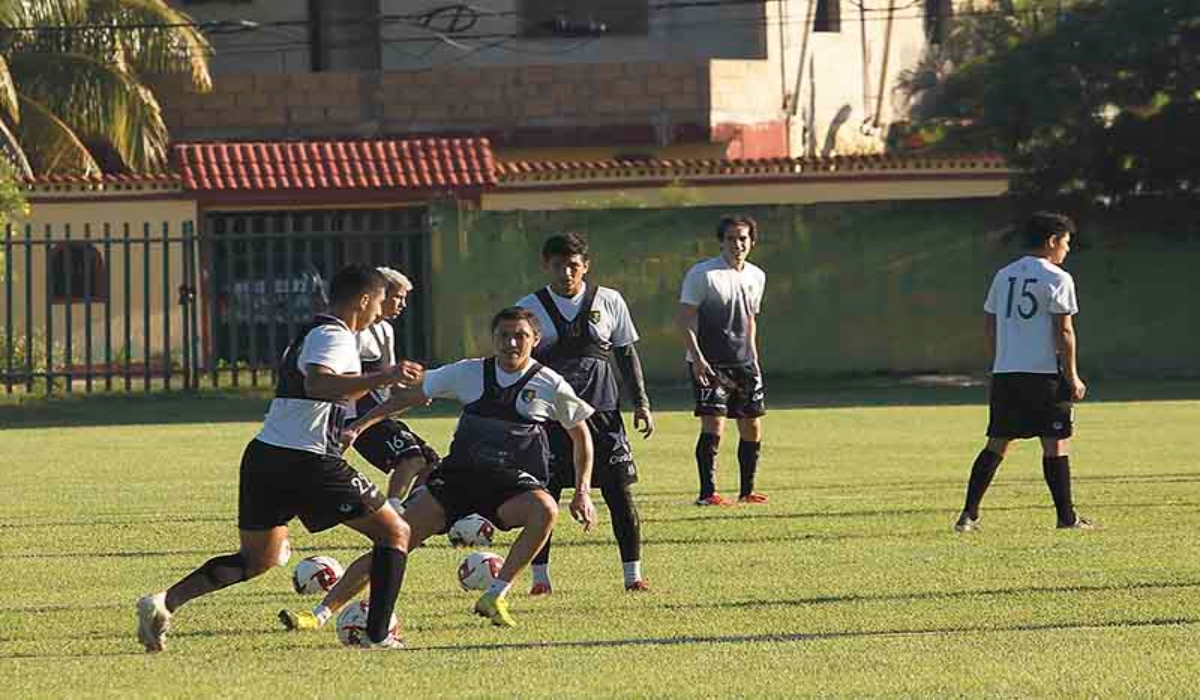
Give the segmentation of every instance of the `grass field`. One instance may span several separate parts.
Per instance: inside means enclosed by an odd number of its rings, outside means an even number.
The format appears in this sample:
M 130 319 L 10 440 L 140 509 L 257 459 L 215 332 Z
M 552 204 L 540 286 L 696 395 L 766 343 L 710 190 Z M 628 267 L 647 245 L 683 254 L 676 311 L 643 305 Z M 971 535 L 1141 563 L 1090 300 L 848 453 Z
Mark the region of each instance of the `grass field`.
M 221 398 L 88 401 L 0 406 L 0 463 L 4 475 L 0 498 L 0 684 L 6 697 L 96 695 L 224 696 L 749 695 L 1194 695 L 1200 688 L 1200 476 L 1199 383 L 1094 385 L 1097 401 L 1080 405 L 1073 465 L 1079 511 L 1104 526 L 1098 533 L 1057 532 L 1034 443 L 1015 446 L 984 505 L 983 531 L 963 537 L 950 532 L 986 416 L 982 390 L 870 387 L 777 394 L 768 419 L 760 487 L 773 497 L 769 507 L 694 508 L 694 420 L 685 411 L 660 412 L 658 434 L 634 445 L 643 478 L 638 488 L 650 595 L 626 595 L 604 508 L 600 530 L 586 537 L 568 520 L 556 535 L 553 597 L 530 600 L 526 573 L 511 595 L 517 630 L 497 630 L 467 613 L 474 599 L 454 585 L 458 554 L 439 540 L 414 554 L 399 606 L 411 651 L 369 654 L 339 647 L 331 631 L 288 635 L 273 618 L 280 607 L 312 603 L 291 592 L 287 568 L 197 602 L 180 612 L 166 653 L 144 655 L 133 636 L 133 600 L 164 586 L 235 542 L 236 468 L 243 444 L 255 433 L 263 402 Z M 300 557 L 323 552 L 348 563 L 365 545 L 351 532 L 310 535 L 297 525 L 291 536 Z M 444 414 L 413 421 L 436 445 L 445 446 L 453 420 Z M 721 487 L 737 488 L 733 438 L 722 447 Z

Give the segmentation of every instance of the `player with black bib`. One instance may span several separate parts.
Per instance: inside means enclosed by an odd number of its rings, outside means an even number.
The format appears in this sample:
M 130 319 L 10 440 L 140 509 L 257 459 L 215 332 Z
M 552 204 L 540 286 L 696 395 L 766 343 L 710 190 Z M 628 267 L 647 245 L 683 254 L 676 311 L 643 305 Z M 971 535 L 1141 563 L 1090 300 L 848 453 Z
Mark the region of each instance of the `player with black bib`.
M 388 628 L 395 602 L 403 580 L 410 530 L 371 481 L 351 468 L 342 457 L 342 431 L 349 404 L 370 390 L 405 381 L 420 380 L 420 368 L 407 362 L 378 373 L 362 374 L 356 334 L 379 316 L 385 285 L 383 277 L 372 268 L 356 265 L 341 269 L 331 281 L 330 313 L 319 315 L 294 339 L 282 356 L 276 391 L 260 433 L 245 447 L 240 470 L 238 521 L 241 547 L 237 552 L 213 558 L 165 591 L 144 596 L 137 601 L 138 638 L 148 652 L 161 651 L 173 614 L 190 600 L 256 577 L 288 560 L 288 523 L 297 516 L 310 532 L 319 532 L 343 523 L 373 541 L 370 608 L 364 647 L 394 649 L 404 645 Z
M 516 305 L 534 312 L 543 331 L 533 357 L 560 373 L 580 397 L 597 411 L 587 420 L 595 451 L 593 483 L 599 487 L 609 510 L 623 568 L 623 583 L 627 591 L 646 591 L 650 588 L 642 575 L 640 522 L 631 487 L 639 478 L 620 410 L 620 388 L 617 376 L 619 370 L 634 404 L 634 426 L 647 438 L 653 433 L 653 423 L 640 360 L 635 345 L 639 338 L 624 297 L 614 289 L 587 283 L 585 277 L 590 269 L 590 254 L 586 240 L 575 232 L 549 238 L 542 247 L 542 262 L 551 280 L 547 286 L 519 300 Z M 557 500 L 573 484 L 572 441 L 561 428 L 548 426 L 551 454 L 550 494 Z M 533 560 L 531 596 L 552 593 L 549 573 L 550 539 Z

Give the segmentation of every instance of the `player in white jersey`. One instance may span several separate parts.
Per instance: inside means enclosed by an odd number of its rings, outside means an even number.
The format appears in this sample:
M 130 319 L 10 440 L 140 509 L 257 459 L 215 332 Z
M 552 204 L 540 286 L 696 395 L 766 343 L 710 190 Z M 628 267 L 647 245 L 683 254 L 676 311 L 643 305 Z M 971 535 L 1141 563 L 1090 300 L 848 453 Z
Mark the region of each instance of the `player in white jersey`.
M 544 545 L 558 516 L 557 502 L 546 490 L 550 452 L 543 425 L 552 421 L 562 426 L 574 443 L 575 489 L 569 512 L 590 532 L 596 520 L 590 492 L 594 448 L 586 422 L 594 410 L 577 396 L 562 376 L 531 358 L 540 336 L 535 316 L 525 308 L 509 307 L 498 312 L 492 322 L 493 357 L 460 361 L 426 373 L 419 387 L 393 392 L 393 397 L 357 421 L 349 438 L 393 412 L 444 397 L 464 404 L 448 455 L 408 500 L 403 517 L 411 528 L 410 544 L 415 547 L 432 535 L 443 533 L 458 519 L 476 512 L 503 529 L 520 529 L 495 580 L 475 604 L 474 611 L 498 626 L 515 626 L 505 597 L 513 580 Z M 316 611 L 291 614 L 301 625 L 286 624 L 291 629 L 301 630 L 318 628 L 368 584 L 366 573 L 373 568 L 371 554 L 354 561 Z
M 387 628 L 405 569 L 409 529 L 372 483 L 342 460 L 343 417 L 349 403 L 368 391 L 404 380 L 420 380 L 420 367 L 405 363 L 380 373 L 362 374 L 355 334 L 377 318 L 386 283 L 376 270 L 355 264 L 338 272 L 332 280 L 330 312 L 318 315 L 292 342 L 282 356 L 276 391 L 260 433 L 245 448 L 240 469 L 238 509 L 240 548 L 236 553 L 215 557 L 164 591 L 144 596 L 137 602 L 138 638 L 148 652 L 162 651 L 173 613 L 191 600 L 260 575 L 288 559 L 288 522 L 297 517 L 313 533 L 344 523 L 373 541 L 372 559 L 378 564 L 370 573 L 372 591 L 365 646 L 394 649 L 403 645 Z
M 579 396 L 596 410 L 587 421 L 595 451 L 593 483 L 599 487 L 609 512 L 622 563 L 625 590 L 639 593 L 650 589 L 642 574 L 640 558 L 641 544 L 640 522 L 631 488 L 637 480 L 637 471 L 620 410 L 618 370 L 634 405 L 634 426 L 647 438 L 653 433 L 653 421 L 636 343 L 639 339 L 625 300 L 618 291 L 584 281 L 590 267 L 590 254 L 586 240 L 575 232 L 550 237 L 542 247 L 542 261 L 551 281 L 547 286 L 520 299 L 516 305 L 534 312 L 542 329 L 541 340 L 534 352 L 534 358 L 560 373 Z M 572 441 L 563 430 L 549 425 L 548 432 L 552 458 L 549 491 L 556 501 L 573 482 Z M 533 560 L 531 596 L 552 593 L 549 571 L 550 539 Z
M 716 460 L 726 417 L 736 419 L 739 431 L 740 503 L 764 504 L 768 498 L 754 489 L 760 452 L 765 393 L 757 345 L 757 319 L 765 287 L 766 273 L 747 259 L 756 242 L 757 230 L 753 218 L 742 216 L 723 217 L 717 225 L 717 237 L 721 244 L 721 256 L 699 262 L 689 270 L 682 284 L 679 321 L 684 337 L 696 401 L 694 414 L 701 419 L 701 428 L 695 451 L 700 483 L 696 505 L 707 506 L 733 504 L 717 492 L 715 484 Z
M 963 510 L 953 528 L 958 532 L 970 532 L 978 528 L 980 503 L 1012 440 L 1039 437 L 1043 450 L 1043 474 L 1055 504 L 1058 528 L 1091 529 L 1093 525 L 1076 514 L 1071 495 L 1069 443 L 1072 432 L 1073 402 L 1083 399 L 1087 388 L 1078 371 L 1073 317 L 1078 311 L 1074 280 L 1061 266 L 1068 254 L 1075 225 L 1068 217 L 1041 211 L 1033 215 L 1023 228 L 1029 253 L 997 272 L 985 300 L 985 332 L 993 357 L 988 442 L 973 464 Z
M 401 504 L 415 478 L 430 471 L 439 460 L 437 453 L 403 421 L 389 416 L 358 436 L 353 447 L 373 466 L 390 475 L 388 489 L 389 502 L 402 512 Z M 407 304 L 407 298 L 413 287 L 411 281 L 399 271 L 381 266 L 378 270 L 387 281 L 387 288 L 382 305 L 381 319 L 358 333 L 359 350 L 364 372 L 381 371 L 396 365 L 394 319 L 400 316 Z M 362 416 L 390 397 L 389 388 L 385 387 L 368 393 L 356 402 L 355 416 Z

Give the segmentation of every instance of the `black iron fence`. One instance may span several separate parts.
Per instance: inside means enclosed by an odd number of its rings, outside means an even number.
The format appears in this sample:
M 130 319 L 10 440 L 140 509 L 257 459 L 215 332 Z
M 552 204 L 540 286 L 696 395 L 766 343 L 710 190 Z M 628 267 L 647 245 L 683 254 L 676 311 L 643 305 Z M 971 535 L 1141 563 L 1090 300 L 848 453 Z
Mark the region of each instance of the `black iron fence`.
M 273 382 L 277 359 L 301 325 L 326 306 L 328 282 L 338 268 L 353 261 L 400 268 L 417 286 L 397 327 L 397 354 L 415 358 L 428 358 L 429 316 L 428 290 L 429 246 L 422 209 L 219 212 L 206 214 L 202 234 L 189 222 L 110 226 L 6 227 L 3 238 L 0 369 L 6 393 L 189 390 L 202 386 L 266 386 Z

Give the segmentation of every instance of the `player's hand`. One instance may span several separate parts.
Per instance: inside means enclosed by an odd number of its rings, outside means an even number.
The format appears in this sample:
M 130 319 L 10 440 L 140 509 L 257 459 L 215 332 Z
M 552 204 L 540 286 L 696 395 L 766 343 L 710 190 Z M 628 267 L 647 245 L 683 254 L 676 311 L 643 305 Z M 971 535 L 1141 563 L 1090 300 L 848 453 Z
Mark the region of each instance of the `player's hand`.
M 590 532 L 593 528 L 596 522 L 596 513 L 595 506 L 591 498 L 590 493 L 586 490 L 576 490 L 575 494 L 570 504 L 569 510 L 572 516 L 576 521 L 581 523 L 585 532 Z
M 1076 376 L 1070 379 L 1073 401 L 1079 401 L 1083 400 L 1087 389 L 1086 385 L 1080 377 Z
M 697 383 L 704 387 L 709 387 L 717 377 L 716 373 L 708 362 L 703 358 L 696 358 L 693 363 L 693 369 Z
M 344 428 L 341 434 L 341 448 L 343 452 L 351 447 L 361 431 L 355 424 Z
M 392 368 L 393 375 L 395 382 L 407 386 L 418 386 L 423 382 L 425 371 L 424 367 L 418 363 L 408 360 L 402 360 Z
M 641 432 L 644 438 L 648 438 L 654 433 L 654 424 L 652 414 L 648 407 L 636 407 L 634 413 L 634 426 L 636 431 Z

